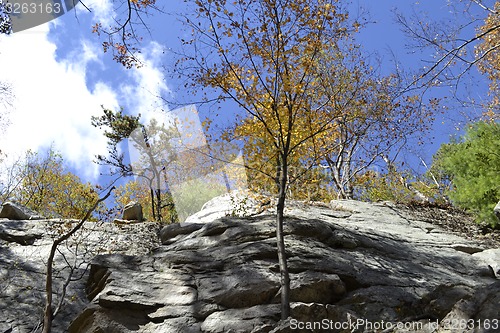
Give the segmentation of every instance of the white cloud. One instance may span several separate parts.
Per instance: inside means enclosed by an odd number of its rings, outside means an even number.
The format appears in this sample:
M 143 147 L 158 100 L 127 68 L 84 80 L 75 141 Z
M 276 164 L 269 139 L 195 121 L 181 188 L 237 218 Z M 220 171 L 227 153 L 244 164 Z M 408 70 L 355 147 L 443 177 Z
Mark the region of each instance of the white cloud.
M 142 115 L 141 119 L 146 123 L 153 118 L 160 119 L 167 117 L 165 110 L 167 106 L 159 97 L 170 93 L 161 65 L 161 59 L 163 55 L 163 49 L 161 45 L 155 42 L 151 42 L 148 46 L 142 49 L 139 58 L 143 65 L 142 67 L 128 70 L 128 74 L 133 84 L 125 85 L 122 88 L 122 93 L 124 97 L 130 113 L 136 115 L 140 113 Z
M 89 89 L 86 84 L 86 70 L 88 63 L 99 60 L 97 56 L 86 42 L 80 44 L 81 57 L 61 62 L 56 61 L 55 53 L 57 46 L 48 39 L 49 25 L 46 24 L 26 31 L 0 37 L 0 71 L 2 79 L 11 82 L 15 98 L 10 115 L 10 126 L 0 140 L 0 149 L 11 155 L 22 154 L 28 149 L 36 151 L 51 145 L 63 154 L 65 160 L 74 166 L 84 178 L 91 180 L 98 176 L 98 168 L 92 161 L 95 155 L 106 153 L 106 141 L 102 134 L 90 125 L 90 115 L 98 115 L 101 111 L 100 104 L 116 108 L 118 104 L 116 95 L 110 87 L 103 83 L 99 82 Z
M 105 68 L 102 58 L 102 47 L 88 40 L 82 39 L 80 42 L 80 47 L 73 50 L 66 56 L 62 63 L 66 64 L 66 66 L 75 68 L 74 70 L 82 72 L 86 72 L 87 66 L 92 63 L 96 63 L 99 64 L 101 69 Z
M 115 14 L 112 1 L 108 0 L 87 0 L 84 2 L 85 6 L 80 3 L 75 8 L 77 15 L 87 14 L 90 9 L 93 16 L 92 21 L 96 23 L 101 23 L 105 29 L 106 28 L 115 23 Z
M 11 83 L 15 96 L 9 117 L 11 123 L 4 134 L 0 138 L 0 150 L 12 156 L 22 154 L 28 149 L 36 151 L 52 146 L 76 169 L 79 176 L 87 180 L 96 181 L 99 174 L 99 167 L 93 162 L 96 154 L 107 154 L 106 138 L 102 135 L 102 131 L 91 126 L 90 116 L 103 114 L 101 106 L 115 110 L 123 106 L 127 112 L 133 114 L 141 113 L 145 121 L 166 116 L 162 110 L 166 107 L 158 97 L 169 93 L 161 65 L 161 61 L 163 54 L 161 45 L 154 42 L 149 43 L 142 51 L 140 56 L 144 64 L 143 68 L 127 70 L 115 63 L 111 63 L 109 54 L 103 54 L 99 39 L 95 35 L 85 38 L 78 32 L 68 44 L 65 34 L 50 34 L 52 28 L 61 29 L 61 25 L 72 23 L 55 21 L 9 36 L 0 36 L 0 66 L 1 80 Z M 108 0 L 94 0 L 86 3 L 93 11 L 93 20 L 111 19 L 113 15 L 112 3 Z M 83 15 L 82 7 L 77 10 Z

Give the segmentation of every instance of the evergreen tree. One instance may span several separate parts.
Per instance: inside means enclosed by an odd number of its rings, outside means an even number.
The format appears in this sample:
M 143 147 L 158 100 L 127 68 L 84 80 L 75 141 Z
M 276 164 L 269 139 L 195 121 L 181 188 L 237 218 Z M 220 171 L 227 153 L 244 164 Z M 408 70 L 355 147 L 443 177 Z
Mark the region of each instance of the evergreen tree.
M 498 221 L 493 212 L 493 208 L 500 199 L 500 124 L 496 122 L 479 122 L 469 126 L 465 134 L 460 140 L 442 145 L 434 157 L 434 162 L 431 170 L 440 175 L 442 182 L 451 181 L 451 190 L 448 191 L 448 195 L 453 203 L 476 214 L 478 222 L 485 222 L 493 226 L 498 226 Z
M 170 190 L 166 184 L 165 171 L 175 159 L 175 150 L 172 143 L 174 138 L 178 136 L 177 127 L 159 123 L 154 119 L 144 126 L 140 121 L 141 115 L 131 116 L 124 114 L 123 110 L 115 111 L 103 109 L 103 114 L 99 117 L 92 117 L 92 125 L 103 130 L 103 134 L 108 138 L 108 148 L 109 156 L 97 155 L 97 164 L 111 166 L 111 175 L 126 177 L 135 176 L 146 184 L 149 190 L 152 218 L 156 221 L 170 221 L 176 213 L 169 213 L 167 217 L 162 214 L 165 208 L 173 209 Z M 124 154 L 120 148 L 120 144 L 126 140 L 137 153 L 137 163 L 127 163 Z

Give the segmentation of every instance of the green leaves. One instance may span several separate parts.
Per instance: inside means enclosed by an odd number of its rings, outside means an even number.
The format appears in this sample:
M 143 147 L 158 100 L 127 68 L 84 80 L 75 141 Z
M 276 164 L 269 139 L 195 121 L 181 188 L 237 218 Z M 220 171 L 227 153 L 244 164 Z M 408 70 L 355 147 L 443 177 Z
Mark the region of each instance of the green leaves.
M 66 170 L 64 163 L 63 158 L 53 150 L 51 148 L 44 156 L 38 153 L 28 152 L 21 172 L 18 176 L 21 185 L 12 193 L 12 198 L 22 204 L 46 217 L 69 218 L 82 218 L 90 207 L 97 201 L 98 195 L 90 183 L 84 183 L 74 174 Z
M 103 134 L 108 138 L 108 148 L 109 156 L 96 155 L 98 164 L 110 166 L 112 175 L 119 175 L 124 177 L 137 176 L 145 183 L 141 185 L 130 183 L 130 188 L 126 187 L 117 192 L 123 192 L 119 201 L 123 206 L 132 194 L 140 197 L 139 202 L 143 203 L 149 200 L 148 204 L 151 208 L 151 220 L 164 221 L 166 217 L 169 221 L 175 220 L 175 214 L 170 212 L 173 208 L 165 177 L 165 171 L 176 158 L 176 151 L 174 145 L 174 139 L 179 137 L 179 132 L 176 125 L 166 125 L 153 119 L 147 124 L 141 124 L 140 119 L 141 115 L 135 116 L 124 115 L 124 110 L 114 111 L 103 108 L 103 115 L 91 119 L 93 126 L 103 130 Z M 119 148 L 120 144 L 127 139 L 131 163 L 125 162 L 125 156 Z M 165 216 L 162 213 L 165 207 L 170 207 Z
M 133 116 L 123 115 L 123 109 L 115 112 L 111 110 L 103 108 L 103 112 L 105 114 L 99 117 L 93 116 L 91 118 L 91 124 L 95 127 L 100 128 L 105 127 L 104 134 L 109 140 L 109 145 L 116 145 L 122 141 L 130 136 L 132 132 L 140 126 L 140 115 L 135 117 Z
M 452 188 L 448 193 L 451 200 L 459 206 L 469 210 L 476 214 L 478 222 L 485 222 L 493 226 L 499 224 L 493 213 L 493 208 L 500 199 L 500 124 L 495 122 L 478 122 L 470 126 L 461 141 L 443 145 L 434 157 L 433 169 L 444 178 L 450 179 L 452 183 Z

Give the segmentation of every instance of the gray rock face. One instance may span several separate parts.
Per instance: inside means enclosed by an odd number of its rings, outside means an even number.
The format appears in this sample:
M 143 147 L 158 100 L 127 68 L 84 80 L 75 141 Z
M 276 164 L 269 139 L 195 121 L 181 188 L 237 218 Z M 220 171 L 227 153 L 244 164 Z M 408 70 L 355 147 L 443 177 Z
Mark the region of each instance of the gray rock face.
M 133 201 L 127 204 L 124 208 L 123 212 L 122 219 L 128 221 L 137 221 L 141 222 L 144 220 L 143 215 L 142 207 L 140 203 Z
M 24 221 L 2 221 L 0 224 L 0 239 L 8 243 L 16 243 L 23 246 L 30 245 L 34 244 L 36 240 L 43 238 L 43 232 L 40 228 L 36 228 L 34 224 L 29 225 Z
M 22 221 L 0 220 L 0 332 L 24 333 L 41 332 L 35 328 L 40 326 L 45 298 L 45 266 L 53 239 L 74 226 L 77 221 L 52 219 L 54 220 Z M 82 231 L 61 246 L 55 258 L 54 269 L 54 307 L 55 307 L 70 269 L 75 270 L 71 277 L 75 280 L 69 283 L 64 304 L 61 311 L 55 318 L 53 332 L 67 332 L 67 327 L 88 305 L 86 282 L 89 275 L 88 267 L 93 257 L 100 253 L 116 253 L 140 255 L 149 253 L 152 248 L 158 246 L 157 238 L 158 224 L 150 223 L 141 223 L 119 226 L 112 223 L 101 223 L 89 222 L 84 225 Z
M 493 275 L 498 279 L 500 279 L 500 249 L 487 249 L 489 250 L 484 250 L 484 251 L 473 254 L 474 257 L 479 259 L 483 261 L 487 267 L 489 267 Z
M 71 285 L 70 297 L 63 314 L 58 317 L 54 332 L 86 333 L 94 332 L 147 333 L 222 332 L 262 333 L 275 332 L 372 332 L 368 325 L 403 322 L 415 329 L 390 332 L 450 332 L 445 324 L 460 320 L 491 320 L 500 318 L 499 299 L 500 292 L 499 279 L 491 265 L 498 264 L 498 249 L 488 249 L 487 245 L 447 232 L 407 209 L 384 203 L 373 204 L 351 201 L 333 201 L 330 207 L 290 203 L 286 211 L 285 238 L 291 281 L 291 319 L 280 321 L 280 291 L 274 216 L 263 214 L 247 217 L 226 217 L 200 223 L 167 225 L 158 232 L 156 223 L 119 224 L 102 224 L 93 232 L 87 230 L 78 244 L 87 244 L 87 261 L 93 258 L 87 274 L 82 271 L 82 279 Z M 0 278 L 7 282 L 0 296 L 0 331 L 30 332 L 37 323 L 43 299 L 43 263 L 51 239 L 46 230 L 57 233 L 58 225 L 47 229 L 51 221 L 30 222 L 0 221 L 0 245 Z M 459 220 L 452 212 L 436 211 L 433 216 L 449 215 L 449 220 Z M 497 332 L 495 322 L 491 321 L 489 328 L 473 332 Z M 56 266 L 62 271 L 63 261 L 60 256 Z M 55 284 L 59 287 L 63 281 L 62 276 Z
M 0 218 L 6 218 L 12 220 L 31 220 L 44 219 L 35 212 L 17 203 L 11 202 L 5 202 L 2 206 L 0 213 Z
M 93 260 L 88 284 L 95 286 L 89 294 L 90 306 L 70 325 L 69 332 L 291 332 L 367 332 L 370 324 L 406 322 L 417 328 L 404 332 L 444 331 L 446 326 L 439 327 L 435 322 L 450 318 L 499 318 L 498 297 L 498 283 L 488 261 L 479 255 L 485 250 L 484 245 L 447 232 L 390 204 L 372 204 L 349 201 L 332 201 L 332 208 L 292 205 L 287 210 L 285 226 L 287 251 L 291 281 L 292 318 L 285 322 L 280 322 L 279 270 L 277 261 L 274 216 L 260 215 L 242 218 L 228 217 L 196 224 L 171 225 L 161 229 L 160 236 L 163 244 L 147 256 L 102 255 Z M 366 323 L 355 327 L 337 326 L 349 322 Z M 310 329 L 304 325 L 312 322 L 327 325 Z

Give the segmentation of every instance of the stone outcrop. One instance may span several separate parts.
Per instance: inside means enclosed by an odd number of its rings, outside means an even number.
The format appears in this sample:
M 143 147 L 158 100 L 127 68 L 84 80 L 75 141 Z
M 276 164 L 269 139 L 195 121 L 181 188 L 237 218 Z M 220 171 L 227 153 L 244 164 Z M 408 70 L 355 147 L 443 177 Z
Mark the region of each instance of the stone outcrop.
M 54 238 L 69 230 L 79 221 L 53 219 L 32 221 L 0 220 L 0 332 L 23 333 L 41 332 L 35 327 L 40 327 L 42 320 L 42 312 L 45 300 L 45 265 Z M 155 223 L 141 223 L 126 225 L 117 225 L 112 223 L 88 222 L 77 235 L 58 248 L 65 257 L 58 253 L 55 258 L 53 283 L 54 287 L 54 308 L 57 303 L 70 269 L 73 269 L 72 281 L 68 286 L 64 303 L 59 314 L 54 319 L 53 333 L 67 332 L 67 327 L 88 305 L 86 290 L 90 262 L 97 254 L 120 253 L 124 255 L 144 255 L 159 245 L 157 235 L 160 226 Z
M 140 203 L 133 201 L 131 202 L 130 202 L 126 205 L 125 206 L 123 210 L 122 219 L 128 221 L 136 221 L 141 222 L 144 220 L 142 207 Z
M 275 332 L 375 332 L 367 326 L 403 322 L 409 330 L 390 330 L 386 332 L 497 332 L 494 320 L 500 318 L 499 243 L 495 238 L 475 239 L 445 230 L 445 223 L 465 223 L 460 213 L 435 208 L 422 212 L 386 203 L 371 204 L 353 201 L 335 201 L 328 205 L 309 205 L 291 202 L 286 210 L 285 237 L 291 281 L 291 319 L 280 321 L 280 288 L 275 233 L 275 217 L 265 211 L 249 217 L 224 217 L 200 222 L 168 225 L 159 230 L 156 223 L 140 223 L 123 225 L 101 224 L 92 231 L 87 227 L 78 244 L 85 244 L 91 250 L 85 260 L 91 264 L 87 273 L 81 271 L 82 279 L 71 285 L 69 301 L 57 320 L 55 332 L 85 333 L 89 332 L 139 332 L 146 333 L 223 332 L 262 333 Z M 2 292 L 0 300 L 0 331 L 31 332 L 39 317 L 43 295 L 43 259 L 51 239 L 46 230 L 56 233 L 65 223 L 50 221 L 0 221 L 0 278 L 10 282 Z M 484 323 L 489 320 L 489 328 L 448 331 L 448 324 L 468 320 Z M 56 267 L 65 267 L 60 257 Z
M 473 256 L 483 261 L 489 268 L 494 276 L 498 279 L 500 279 L 500 248 L 496 248 L 498 249 L 489 249 L 476 253 L 473 254 Z
M 236 216 L 240 217 L 257 215 L 271 208 L 272 199 L 266 196 L 258 195 L 247 190 L 237 190 L 214 198 L 205 203 L 200 211 L 188 217 L 185 221 L 187 223 L 203 223 L 210 222 L 218 218 L 229 216 Z
M 43 219 L 43 217 L 39 215 L 35 212 L 17 203 L 11 201 L 3 203 L 2 208 L 0 212 L 0 218 L 6 218 L 12 220 L 34 220 Z
M 329 207 L 294 204 L 288 209 L 285 225 L 286 241 L 291 282 L 292 318 L 285 322 L 280 322 L 279 272 L 276 253 L 274 216 L 266 214 L 243 218 L 229 217 L 198 223 L 167 226 L 160 231 L 162 245 L 146 256 L 102 255 L 93 260 L 89 281 L 91 286 L 89 294 L 90 304 L 70 326 L 70 332 L 277 332 L 325 332 L 325 330 L 298 330 L 304 322 L 343 323 L 353 322 L 371 324 L 404 322 L 415 327 L 425 327 L 430 332 L 445 320 L 495 319 L 500 316 L 498 305 L 498 280 L 492 268 L 500 259 L 488 251 L 483 243 L 460 237 L 413 215 L 411 211 L 402 209 L 388 203 L 370 204 L 351 201 L 336 201 Z M 366 326 L 343 329 L 332 326 L 326 332 L 365 332 Z M 450 219 L 458 218 L 443 211 Z M 443 325 L 438 332 L 445 332 Z

